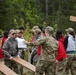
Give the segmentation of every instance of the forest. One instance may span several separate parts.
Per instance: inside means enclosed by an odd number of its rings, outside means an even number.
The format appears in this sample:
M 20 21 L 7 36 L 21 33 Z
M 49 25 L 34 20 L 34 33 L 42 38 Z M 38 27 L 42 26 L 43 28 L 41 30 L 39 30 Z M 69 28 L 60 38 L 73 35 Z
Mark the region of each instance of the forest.
M 28 25 L 30 29 L 31 28 L 35 25 L 42 26 L 51 26 L 55 28 L 56 29 L 60 29 L 64 32 L 66 28 L 71 27 L 73 27 L 76 31 L 76 24 L 75 22 L 71 22 L 69 19 L 69 18 L 71 15 L 76 16 L 76 0 L 0 0 L 0 34 L 1 32 L 1 31 L 6 30 L 8 30 L 12 28 L 19 28 L 17 27 L 22 26 L 27 27 Z

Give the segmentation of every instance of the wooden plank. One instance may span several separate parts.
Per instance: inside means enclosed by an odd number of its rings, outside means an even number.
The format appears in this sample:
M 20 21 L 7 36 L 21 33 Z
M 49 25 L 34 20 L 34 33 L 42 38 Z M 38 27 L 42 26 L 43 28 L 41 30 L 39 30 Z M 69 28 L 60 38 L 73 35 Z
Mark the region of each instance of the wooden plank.
M 14 61 L 18 63 L 32 71 L 35 72 L 36 67 L 33 65 L 22 59 L 18 57 L 13 58 Z
M 70 16 L 70 21 L 72 21 L 76 22 L 76 16 Z
M 19 75 L 17 74 L 5 65 L 1 63 L 0 64 L 0 71 L 6 75 Z

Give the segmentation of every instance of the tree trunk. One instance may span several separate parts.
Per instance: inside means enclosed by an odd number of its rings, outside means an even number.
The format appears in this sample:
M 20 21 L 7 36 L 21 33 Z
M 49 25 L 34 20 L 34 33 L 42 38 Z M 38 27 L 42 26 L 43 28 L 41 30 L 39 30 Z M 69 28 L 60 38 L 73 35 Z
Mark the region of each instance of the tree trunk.
M 46 19 L 48 16 L 48 11 L 49 13 L 48 8 L 48 4 L 49 0 L 46 0 Z

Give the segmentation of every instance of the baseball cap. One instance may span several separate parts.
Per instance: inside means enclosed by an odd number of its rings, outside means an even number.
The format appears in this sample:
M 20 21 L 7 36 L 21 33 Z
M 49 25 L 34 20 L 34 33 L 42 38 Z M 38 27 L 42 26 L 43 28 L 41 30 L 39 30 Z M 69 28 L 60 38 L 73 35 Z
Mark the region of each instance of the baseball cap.
M 70 31 L 74 32 L 74 29 L 73 28 L 69 28 L 64 31 Z
M 15 30 L 16 33 L 20 33 L 20 30 L 18 29 Z
M 13 34 L 17 32 L 13 29 L 11 29 L 9 33 Z
M 33 32 L 38 31 L 36 32 L 41 32 L 41 31 L 38 26 L 34 26 L 31 30 Z
M 52 30 L 53 32 L 53 27 L 49 26 L 48 25 L 45 29 L 46 31 L 46 29 L 51 32 Z

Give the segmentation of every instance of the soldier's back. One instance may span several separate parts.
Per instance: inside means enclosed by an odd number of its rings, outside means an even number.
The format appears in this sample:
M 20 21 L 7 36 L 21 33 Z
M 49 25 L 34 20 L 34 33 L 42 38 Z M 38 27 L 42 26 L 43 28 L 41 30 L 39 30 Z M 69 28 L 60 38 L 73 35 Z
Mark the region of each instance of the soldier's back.
M 45 41 L 42 45 L 42 53 L 41 58 L 42 60 L 53 61 L 55 60 L 56 56 L 55 56 L 57 52 L 58 45 L 56 40 L 51 36 L 48 37 L 48 36 L 45 37 Z

